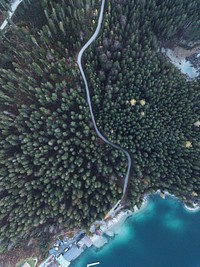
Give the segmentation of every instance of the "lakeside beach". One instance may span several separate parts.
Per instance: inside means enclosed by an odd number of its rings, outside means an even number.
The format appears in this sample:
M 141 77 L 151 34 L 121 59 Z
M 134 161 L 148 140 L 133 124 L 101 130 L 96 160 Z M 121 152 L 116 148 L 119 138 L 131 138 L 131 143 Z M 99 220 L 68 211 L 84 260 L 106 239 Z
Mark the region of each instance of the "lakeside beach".
M 60 256 L 64 260 L 63 256 L 67 259 L 66 263 L 68 266 L 73 264 L 77 261 L 83 257 L 88 250 L 88 248 L 98 249 L 104 249 L 105 245 L 110 245 L 112 239 L 113 240 L 124 231 L 124 226 L 129 219 L 133 218 L 136 220 L 145 220 L 146 215 L 150 216 L 154 216 L 154 211 L 152 207 L 152 201 L 155 198 L 168 201 L 171 200 L 177 205 L 178 203 L 182 205 L 183 209 L 187 211 L 187 213 L 194 213 L 199 211 L 199 206 L 196 204 L 193 208 L 187 207 L 187 205 L 180 201 L 175 195 L 171 194 L 167 191 L 158 190 L 153 194 L 145 194 L 140 209 L 135 205 L 133 211 L 125 209 L 121 206 L 112 218 L 106 216 L 105 220 L 96 221 L 91 225 L 90 230 L 93 234 L 87 235 L 83 231 L 79 231 L 73 238 L 66 241 L 67 239 L 63 242 L 62 240 L 57 249 L 62 253 L 60 250 L 66 251 L 66 247 L 69 252 Z M 170 222 L 169 219 L 169 215 L 166 218 L 166 224 L 175 227 L 181 223 L 177 220 Z M 56 261 L 62 264 L 59 255 L 59 253 L 56 257 Z M 55 253 L 56 246 L 49 251 L 51 251 L 50 255 L 54 251 Z M 74 253 L 75 248 L 77 255 L 72 256 L 75 252 Z M 68 246 L 73 243 L 73 246 Z M 57 266 L 56 263 L 55 261 L 55 266 Z M 58 244 L 55 243 L 57 247 Z M 69 254 L 67 257 L 67 253 Z
M 83 253 L 95 249 L 103 251 L 114 246 L 116 240 L 123 246 L 115 254 L 120 256 L 120 260 L 114 266 L 121 264 L 129 265 L 132 259 L 126 264 L 129 255 L 135 255 L 134 264 L 141 265 L 141 256 L 151 260 L 158 250 L 151 251 L 151 245 L 162 239 L 158 247 L 167 245 L 168 236 L 175 238 L 179 234 L 179 239 L 172 242 L 175 250 L 183 245 L 178 241 L 183 238 L 199 256 L 198 246 L 199 242 L 198 235 L 192 232 L 186 237 L 189 231 L 198 229 L 198 220 L 196 226 L 189 222 L 189 216 L 198 217 L 200 164 L 199 129 L 199 97 L 200 55 L 198 51 L 179 60 L 170 48 L 165 49 L 166 58 L 161 54 L 162 50 L 161 44 L 177 40 L 187 28 L 187 40 L 200 39 L 200 33 L 198 27 L 188 35 L 189 28 L 199 23 L 200 5 L 195 1 L 182 1 L 180 7 L 169 0 L 163 1 L 162 5 L 156 2 L 113 1 L 69 1 L 66 6 L 65 1 L 24 1 L 16 14 L 15 10 L 23 0 L 12 0 L 8 6 L 8 0 L 1 0 L 5 9 L 1 14 L 7 18 L 0 27 L 1 31 L 1 50 L 3 56 L 1 62 L 1 141 L 2 175 L 1 184 L 0 241 L 3 266 L 12 267 L 24 255 L 36 255 L 39 260 L 44 256 L 51 245 L 50 253 L 55 261 L 56 266 L 68 267 Z M 141 201 L 144 192 L 154 192 L 155 188 L 167 188 L 187 204 L 182 203 L 174 197 L 168 197 L 169 192 L 160 191 L 160 196 L 144 196 L 142 208 Z M 66 235 L 66 239 L 60 240 L 59 235 L 67 230 L 73 230 L 78 228 L 82 229 Z M 160 253 L 168 257 L 169 246 Z M 131 239 L 130 244 L 122 257 L 124 248 Z M 87 230 L 93 221 L 94 231 Z M 157 261 L 153 260 L 150 265 L 156 267 Z M 130 207 L 133 212 L 125 209 L 123 205 Z M 180 251 L 187 251 L 189 247 L 183 247 Z M 189 267 L 200 263 L 190 262 Z M 173 266 L 174 262 L 170 261 L 167 266 Z M 107 266 L 113 265 L 114 259 Z M 172 260 L 176 256 L 172 253 Z
M 119 228 L 115 237 L 110 239 L 111 240 L 100 249 L 92 248 L 86 250 L 72 265 L 74 267 L 82 267 L 91 262 L 100 261 L 100 266 L 107 267 L 113 266 L 118 267 L 128 266 L 147 267 L 158 267 L 162 266 L 167 267 L 171 266 L 184 267 L 197 267 L 200 263 L 200 234 L 198 230 L 200 225 L 200 213 L 198 210 L 197 212 L 186 210 L 183 203 L 173 197 L 166 195 L 166 199 L 163 199 L 157 194 L 149 196 L 147 204 L 141 211 L 131 214 Z M 160 251 L 159 255 L 156 251 Z
M 121 228 L 128 217 L 135 215 L 138 213 L 142 213 L 142 212 L 148 205 L 148 200 L 149 196 L 147 195 L 146 195 L 143 197 L 143 201 L 140 209 L 137 208 L 137 206 L 134 206 L 134 210 L 132 211 L 127 209 L 123 209 L 112 218 L 111 218 L 105 222 L 105 223 L 100 226 L 100 231 L 101 229 L 102 234 L 106 234 L 108 236 L 112 237 L 119 233 Z M 97 248 L 99 248 L 105 245 L 108 241 L 106 238 L 100 235 L 95 234 L 90 237 L 92 241 L 94 246 Z

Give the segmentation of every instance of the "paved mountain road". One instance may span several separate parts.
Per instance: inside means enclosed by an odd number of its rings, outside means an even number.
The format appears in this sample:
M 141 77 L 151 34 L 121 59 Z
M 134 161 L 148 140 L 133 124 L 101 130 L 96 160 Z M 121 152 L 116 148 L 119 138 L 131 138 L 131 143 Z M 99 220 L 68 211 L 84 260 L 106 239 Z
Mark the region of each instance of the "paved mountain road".
M 78 56 L 77 62 L 81 73 L 81 75 L 84 81 L 87 98 L 88 103 L 91 116 L 94 127 L 97 134 L 103 141 L 116 149 L 118 149 L 122 151 L 126 156 L 128 161 L 128 166 L 124 183 L 123 192 L 121 199 L 117 202 L 110 212 L 114 210 L 120 203 L 125 195 L 128 183 L 130 173 L 131 163 L 131 158 L 129 153 L 125 150 L 119 146 L 112 143 L 103 136 L 97 127 L 95 119 L 91 102 L 90 93 L 88 86 L 88 84 L 82 65 L 82 58 L 83 54 L 85 51 L 97 37 L 100 31 L 102 25 L 104 9 L 105 7 L 105 0 L 102 0 L 101 6 L 100 13 L 96 30 L 92 36 L 82 48 L 79 53 Z
M 111 210 L 110 213 L 114 212 L 117 207 L 118 207 L 122 200 L 125 195 L 129 179 L 130 174 L 131 162 L 131 158 L 129 153 L 118 145 L 112 143 L 103 136 L 97 127 L 95 119 L 91 102 L 90 93 L 88 86 L 87 80 L 82 66 L 82 58 L 83 54 L 87 48 L 91 45 L 92 42 L 94 42 L 98 35 L 101 29 L 103 19 L 103 15 L 105 7 L 105 0 L 102 0 L 101 6 L 100 13 L 96 30 L 92 36 L 82 48 L 79 53 L 77 61 L 79 69 L 85 85 L 86 94 L 87 96 L 87 100 L 92 120 L 95 130 L 97 134 L 103 141 L 111 146 L 116 149 L 120 150 L 125 154 L 127 158 L 128 164 L 127 170 L 124 182 L 123 193 L 121 198 Z M 8 12 L 8 17 L 11 18 L 14 14 L 18 6 L 23 0 L 14 0 L 11 5 L 11 11 Z M 6 27 L 8 23 L 9 22 L 6 18 L 0 27 L 1 31 L 2 30 Z

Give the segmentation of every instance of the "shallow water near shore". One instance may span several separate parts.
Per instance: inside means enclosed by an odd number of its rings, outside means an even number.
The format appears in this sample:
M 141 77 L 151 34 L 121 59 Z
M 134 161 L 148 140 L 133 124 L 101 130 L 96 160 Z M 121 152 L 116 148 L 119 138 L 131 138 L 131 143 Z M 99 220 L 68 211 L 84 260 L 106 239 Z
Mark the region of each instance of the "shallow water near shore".
M 119 233 L 107 244 L 102 248 L 98 250 L 94 248 L 87 249 L 72 265 L 74 267 L 86 267 L 88 263 L 100 262 L 99 267 L 200 267 L 200 211 L 194 212 L 186 210 L 183 204 L 178 200 L 168 196 L 164 200 L 157 195 L 149 196 L 149 201 L 147 206 L 142 211 L 130 216 L 119 230 Z

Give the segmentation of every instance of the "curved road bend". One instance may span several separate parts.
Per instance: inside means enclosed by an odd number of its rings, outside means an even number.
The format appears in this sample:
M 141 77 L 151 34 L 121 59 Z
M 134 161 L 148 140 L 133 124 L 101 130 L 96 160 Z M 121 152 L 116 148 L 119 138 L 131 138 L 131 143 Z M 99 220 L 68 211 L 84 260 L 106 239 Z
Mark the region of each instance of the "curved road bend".
M 105 0 L 102 0 L 101 8 L 97 27 L 93 35 L 92 36 L 82 48 L 79 53 L 78 56 L 77 62 L 83 79 L 84 81 L 87 97 L 87 101 L 88 103 L 91 116 L 94 127 L 97 134 L 104 142 L 110 145 L 115 148 L 120 150 L 126 155 L 128 162 L 128 166 L 124 183 L 123 192 L 121 199 L 120 199 L 112 209 L 110 212 L 115 210 L 115 208 L 119 205 L 123 198 L 126 192 L 128 182 L 130 173 L 131 163 L 131 158 L 129 153 L 125 150 L 117 145 L 114 144 L 107 140 L 100 132 L 97 127 L 93 112 L 92 104 L 91 103 L 90 92 L 88 86 L 87 80 L 85 74 L 83 70 L 82 63 L 81 64 L 83 54 L 85 51 L 90 45 L 97 37 L 100 31 L 102 23 L 103 18 L 103 14 L 105 5 Z
M 4 20 L 4 21 L 0 27 L 0 30 L 2 30 L 6 27 L 8 23 L 8 19 L 11 19 L 16 10 L 18 6 L 23 0 L 14 0 L 13 2 L 12 0 L 11 7 L 11 11 L 8 12 L 8 18 Z
M 130 173 L 131 163 L 131 159 L 130 155 L 127 151 L 120 147 L 112 143 L 105 138 L 100 132 L 96 124 L 91 103 L 90 94 L 86 77 L 82 67 L 82 63 L 81 62 L 83 54 L 85 51 L 90 45 L 97 37 L 100 31 L 103 19 L 103 15 L 105 4 L 105 0 L 102 0 L 102 1 L 98 23 L 97 27 L 93 35 L 92 36 L 82 48 L 79 53 L 77 61 L 82 77 L 84 81 L 86 91 L 87 99 L 92 120 L 95 130 L 98 136 L 106 143 L 117 149 L 121 150 L 126 156 L 128 161 L 128 166 L 125 178 L 122 197 L 121 198 L 112 209 L 110 212 L 115 210 L 115 209 L 120 203 L 125 195 L 128 183 Z M 23 0 L 14 0 L 11 5 L 11 11 L 9 11 L 9 16 L 7 17 L 11 18 L 15 12 L 18 6 Z M 6 27 L 8 23 L 7 19 L 6 18 L 0 27 L 0 30 L 2 30 Z

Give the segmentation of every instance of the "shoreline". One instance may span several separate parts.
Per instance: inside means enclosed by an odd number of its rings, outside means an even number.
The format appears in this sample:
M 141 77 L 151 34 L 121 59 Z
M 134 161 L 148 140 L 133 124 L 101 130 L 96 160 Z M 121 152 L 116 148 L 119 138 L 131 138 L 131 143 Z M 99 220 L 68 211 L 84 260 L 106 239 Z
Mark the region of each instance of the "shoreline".
M 173 194 L 169 193 L 166 189 L 164 192 L 164 194 L 178 200 L 182 203 L 183 203 L 183 205 L 185 209 L 186 210 L 192 212 L 196 212 L 200 211 L 200 206 L 196 205 L 198 204 L 193 204 L 193 207 L 190 207 L 177 197 Z M 155 192 L 159 194 L 161 193 L 161 190 L 160 189 Z
M 171 194 L 167 191 L 164 191 L 165 194 L 173 198 L 175 198 L 181 202 L 182 202 L 185 209 L 186 210 L 192 212 L 196 212 L 200 211 L 200 206 L 196 205 L 193 204 L 193 207 L 190 207 L 177 197 L 176 196 Z
M 192 212 L 196 212 L 200 211 L 200 207 L 199 206 L 191 207 L 190 207 L 185 204 L 184 203 L 184 208 L 188 211 Z
M 173 250 L 172 248 L 174 240 L 179 240 L 175 247 L 179 249 L 180 253 L 179 255 L 182 255 L 181 247 L 183 243 L 184 251 L 186 251 L 186 247 L 191 246 L 192 238 L 196 236 L 196 230 L 199 224 L 199 219 L 200 213 L 193 214 L 191 213 L 184 212 L 184 205 L 176 198 L 171 198 L 169 192 L 165 202 L 158 194 L 150 195 L 148 208 L 155 201 L 156 201 L 155 206 L 153 205 L 151 211 L 153 212 L 153 216 L 150 215 L 150 222 L 155 221 L 154 228 L 151 223 L 149 225 L 149 219 L 143 218 L 143 212 L 145 217 L 146 210 L 142 211 L 142 220 L 136 220 L 136 227 L 135 224 L 134 217 L 132 217 L 124 224 L 120 234 L 115 237 L 115 239 L 111 239 L 107 246 L 97 250 L 93 247 L 91 251 L 87 251 L 86 254 L 83 254 L 81 259 L 76 262 L 73 267 L 78 266 L 76 267 L 86 266 L 86 263 L 100 261 L 104 265 L 109 266 L 110 264 L 114 266 L 115 261 L 129 266 L 131 262 L 129 259 L 125 262 L 124 258 L 130 255 L 130 259 L 133 260 L 131 253 L 137 253 L 133 256 L 139 259 L 135 263 L 136 265 L 141 262 L 142 255 L 148 254 L 150 242 L 152 243 L 152 248 L 158 239 L 157 249 L 153 251 L 152 255 L 153 255 L 152 259 L 156 262 L 156 254 L 161 245 L 167 244 L 165 251 L 172 253 L 171 260 L 173 266 Z M 148 246 L 144 243 L 145 252 L 142 248 L 139 250 L 138 246 L 145 240 L 149 241 Z M 196 248 L 196 255 L 199 256 L 198 250 L 198 246 L 199 241 L 194 241 L 194 248 Z M 187 236 L 185 244 L 180 238 L 179 234 Z M 152 230 L 152 233 L 149 238 L 147 233 Z M 158 235 L 155 241 L 155 233 L 159 234 Z M 163 253 L 162 261 L 166 255 Z M 141 233 L 143 233 L 141 239 L 139 239 Z M 148 232 L 141 232 L 142 229 Z M 191 258 L 190 257 L 188 263 L 190 263 Z M 147 261 L 144 261 L 144 267 Z M 143 219 L 145 223 L 143 227 Z M 190 235 L 191 239 L 187 239 Z M 123 251 L 121 255 L 119 251 Z M 110 260 L 106 260 L 108 256 Z M 196 224 L 190 224 L 194 222 Z M 166 237 L 166 243 L 164 242 Z M 193 253 L 191 249 L 190 253 Z M 190 229 L 192 229 L 190 234 Z M 161 263 L 161 259 L 159 263 Z M 184 263 L 183 259 L 182 263 Z
M 108 221 L 103 225 L 100 228 L 103 234 L 108 235 L 106 236 L 114 237 L 119 232 L 121 227 L 124 223 L 128 217 L 133 216 L 143 211 L 147 206 L 149 202 L 149 197 L 152 195 L 157 194 L 159 195 L 163 192 L 159 189 L 153 194 L 146 194 L 144 195 L 141 207 L 139 208 L 135 205 L 133 209 L 133 211 L 127 209 L 123 209 L 115 216 Z M 190 207 L 188 206 L 181 200 L 173 194 L 169 193 L 167 190 L 163 191 L 164 195 L 164 196 L 168 196 L 174 199 L 183 203 L 183 206 L 187 211 L 192 212 L 196 212 L 200 211 L 200 207 L 198 206 Z M 108 242 L 107 238 L 94 234 L 94 235 L 90 237 L 93 242 L 94 247 L 100 248 L 107 244 Z
M 130 209 L 125 209 L 122 207 L 120 211 L 114 216 L 109 219 L 100 222 L 100 223 L 96 229 L 93 234 L 88 235 L 89 240 L 90 238 L 91 245 L 90 245 L 86 247 L 80 247 L 83 249 L 81 253 L 86 252 L 88 248 L 93 247 L 93 249 L 100 249 L 102 248 L 111 241 L 117 235 L 122 231 L 122 227 L 127 219 L 128 217 L 136 215 L 139 213 L 141 213 L 145 210 L 149 203 L 150 199 L 152 195 L 159 195 L 161 199 L 162 197 L 164 200 L 166 195 L 167 196 L 174 199 L 174 201 L 178 201 L 182 203 L 182 208 L 186 210 L 190 213 L 200 212 L 200 207 L 198 206 L 197 208 L 197 206 L 193 208 L 189 207 L 181 200 L 173 194 L 169 193 L 167 190 L 163 191 L 159 189 L 152 194 L 144 194 L 142 200 L 142 204 L 140 208 L 138 209 L 136 205 L 133 207 L 133 211 L 129 210 Z M 80 260 L 81 255 L 76 259 L 76 260 Z M 41 263 L 40 267 L 45 267 Z
M 103 235 L 105 235 L 109 237 L 113 237 L 118 234 L 121 228 L 128 217 L 135 215 L 141 212 L 147 207 L 149 200 L 149 195 L 144 195 L 141 207 L 140 206 L 140 210 L 135 204 L 134 209 L 133 211 L 132 211 L 128 209 L 123 209 L 115 216 L 106 222 L 104 223 L 106 224 L 101 225 L 100 230 L 101 230 Z M 90 236 L 91 241 L 92 240 L 94 247 L 99 248 L 103 247 L 103 246 L 109 242 L 109 240 L 105 237 L 101 235 L 93 234 L 95 235 Z

